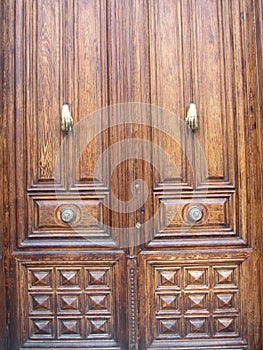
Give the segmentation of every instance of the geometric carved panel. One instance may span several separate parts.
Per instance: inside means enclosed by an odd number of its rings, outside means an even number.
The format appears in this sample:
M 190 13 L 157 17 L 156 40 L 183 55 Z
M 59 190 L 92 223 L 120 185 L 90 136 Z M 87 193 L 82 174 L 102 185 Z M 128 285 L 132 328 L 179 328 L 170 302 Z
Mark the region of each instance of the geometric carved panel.
M 208 269 L 206 268 L 187 268 L 185 269 L 186 277 L 186 288 L 191 288 L 195 287 L 208 289 Z
M 52 289 L 52 283 L 51 285 L 52 279 L 52 270 L 50 269 L 34 270 L 32 269 L 28 270 L 29 276 L 28 276 L 30 288 L 39 289 Z
M 216 293 L 215 294 L 215 300 L 214 298 L 215 304 L 215 310 L 219 312 L 223 312 L 227 310 L 231 310 L 237 312 L 238 312 L 237 307 L 236 294 L 238 294 L 234 291 L 235 292 L 230 291 L 232 292 L 228 292 L 222 293 L 224 292 Z
M 60 319 L 59 317 L 58 321 L 59 325 L 58 326 L 58 331 L 59 335 L 57 336 L 61 339 L 62 338 L 67 339 L 65 338 L 71 339 L 71 338 L 75 339 L 82 338 L 82 334 L 81 333 L 82 329 L 81 325 L 82 319 Z
M 49 266 L 48 264 L 38 265 L 28 262 L 21 264 L 21 292 L 23 296 L 21 302 L 22 326 L 25 331 L 25 341 L 43 341 L 48 339 L 51 341 L 65 340 L 78 341 L 87 339 L 96 341 L 102 339 L 106 341 L 111 341 L 111 345 L 114 347 L 115 342 L 113 338 L 114 320 L 113 305 L 113 293 L 115 289 L 113 282 L 113 273 L 115 262 L 111 261 L 103 261 L 103 263 L 88 262 L 75 264 L 73 263 L 65 263 Z
M 238 336 L 238 330 L 237 317 L 233 316 L 231 317 L 227 316 L 229 317 L 221 317 L 215 318 L 215 336 L 218 337 L 229 337 Z
M 58 301 L 57 302 L 58 308 L 58 312 L 61 313 L 66 313 L 70 312 L 72 314 L 81 313 L 81 294 L 57 294 Z
M 185 264 L 166 262 L 163 261 L 159 263 L 149 261 L 148 268 L 150 268 L 149 273 L 155 275 L 155 283 L 153 301 L 154 317 L 155 341 L 175 341 L 191 339 L 214 339 L 222 337 L 240 337 L 241 333 L 239 322 L 240 317 L 239 292 L 239 265 L 235 264 L 231 265 L 225 264 L 218 266 L 210 263 L 205 266 L 195 263 L 189 266 Z
M 52 319 L 44 319 L 30 318 L 30 326 L 29 324 L 30 329 L 29 334 L 29 338 L 34 339 L 52 339 L 54 335 L 54 320 Z
M 62 270 L 58 269 L 58 275 L 59 273 L 58 280 L 58 287 L 59 289 L 64 288 L 76 289 L 80 289 L 80 271 L 79 269 L 70 271 L 71 270 Z
M 87 336 L 88 340 L 90 338 L 106 338 L 111 338 L 110 331 L 109 323 L 109 319 L 107 318 L 88 318 L 87 323 L 88 329 Z
M 197 293 L 199 294 L 195 293 L 188 294 L 190 293 L 185 293 L 186 305 L 186 311 L 189 311 L 190 313 L 194 311 L 196 312 L 200 312 L 205 313 L 203 312 L 208 312 L 208 293 Z
M 95 311 L 96 313 L 101 312 L 105 313 L 106 312 L 110 312 L 109 307 L 110 309 L 109 294 L 87 294 L 87 312 L 93 312 Z
M 237 283 L 238 283 L 237 280 L 238 276 L 236 271 L 236 267 L 235 266 L 233 267 L 226 267 L 228 268 L 222 267 L 217 267 L 215 270 L 215 283 L 216 287 L 223 287 L 223 286 L 227 288 L 229 287 L 231 288 L 236 287 Z
M 210 336 L 209 331 L 209 320 L 206 316 L 206 318 L 202 317 L 197 317 L 199 318 L 185 318 L 186 337 L 197 338 L 206 338 Z
M 158 276 L 157 280 L 157 284 L 159 288 L 179 289 L 180 289 L 180 269 L 169 269 L 166 268 L 158 270 L 160 272 L 156 275 Z
M 180 323 L 180 318 L 172 318 L 170 319 L 158 319 L 157 322 L 157 328 L 158 338 L 164 338 L 167 336 L 169 336 L 171 338 L 179 338 L 181 337 L 180 330 L 181 330 Z
M 39 314 L 52 314 L 53 310 L 53 296 L 52 294 L 46 295 L 48 294 L 34 294 L 30 293 L 29 296 L 30 314 L 38 313 Z
M 108 276 L 108 273 L 107 269 L 90 269 L 88 270 L 87 271 L 87 288 L 92 288 L 96 287 L 101 288 L 108 288 L 109 286 L 106 281 L 110 281 L 110 276 Z
M 179 304 L 179 300 L 180 294 L 157 294 L 158 300 L 158 311 L 160 312 L 162 311 L 166 313 L 170 311 L 171 312 L 175 313 L 177 310 L 179 313 L 179 308 L 178 310 Z

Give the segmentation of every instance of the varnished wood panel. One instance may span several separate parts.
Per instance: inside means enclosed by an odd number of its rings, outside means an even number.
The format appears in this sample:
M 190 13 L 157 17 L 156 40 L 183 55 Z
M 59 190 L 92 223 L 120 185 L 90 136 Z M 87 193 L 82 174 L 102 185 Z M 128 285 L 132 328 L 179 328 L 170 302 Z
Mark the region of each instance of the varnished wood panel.
M 123 256 L 116 256 L 111 258 L 102 255 L 100 260 L 93 260 L 66 262 L 46 261 L 43 265 L 43 261 L 20 261 L 18 266 L 20 279 L 20 290 L 21 324 L 23 331 L 23 344 L 25 341 L 25 347 L 40 347 L 44 341 L 51 347 L 67 346 L 67 341 L 78 342 L 78 346 L 82 348 L 90 348 L 94 342 L 100 342 L 101 348 L 107 347 L 119 349 L 118 341 L 123 342 L 119 339 L 120 329 L 118 325 L 123 324 L 125 319 L 120 309 L 117 309 L 113 306 L 120 302 L 120 286 L 123 269 Z
M 79 128 L 75 128 L 72 145 L 72 168 L 73 176 L 71 185 L 80 188 L 80 187 L 109 186 L 108 179 L 108 160 L 101 161 L 97 164 L 99 155 L 107 149 L 108 137 L 107 126 L 108 128 L 108 116 L 107 111 L 99 111 L 108 104 L 108 88 L 107 77 L 108 73 L 107 60 L 107 24 L 106 1 L 97 2 L 97 1 L 80 0 L 70 2 L 69 15 L 70 40 L 72 43 L 67 47 L 74 52 L 67 53 L 71 59 L 68 63 L 71 70 L 70 89 L 69 98 L 72 103 L 72 107 L 75 124 L 80 123 Z M 80 134 L 83 124 L 87 134 L 91 135 L 90 139 L 86 143 L 87 138 L 82 134 Z M 96 166 L 100 168 L 100 174 L 94 174 Z M 91 121 L 85 122 L 90 117 Z
M 63 19 L 65 15 L 64 7 L 61 1 L 28 1 L 18 14 L 21 17 L 19 21 L 21 28 L 17 27 L 17 43 L 21 40 L 23 50 L 18 54 L 23 54 L 26 59 L 23 67 L 24 77 L 20 76 L 21 84 L 24 84 L 25 89 L 24 93 L 26 102 L 23 109 L 19 110 L 19 117 L 22 123 L 27 126 L 27 140 L 26 147 L 28 163 L 28 187 L 43 186 L 50 186 L 54 185 L 55 179 L 55 173 L 56 157 L 58 153 L 62 139 L 61 126 L 61 109 L 63 101 L 62 88 L 64 71 L 63 52 L 62 45 L 64 44 L 63 37 L 64 26 Z M 58 165 L 56 182 L 60 185 L 64 185 L 64 174 L 63 163 Z M 23 43 L 23 35 L 28 39 Z M 19 150 L 21 152 L 23 148 Z
M 151 284 L 145 285 L 143 289 L 147 294 L 151 293 L 151 304 L 146 306 L 145 299 L 141 301 L 141 308 L 146 310 L 144 321 L 141 325 L 141 347 L 158 349 L 162 349 L 170 346 L 174 348 L 191 347 L 194 341 L 195 346 L 214 346 L 219 344 L 239 347 L 245 349 L 245 344 L 243 340 L 243 329 L 240 320 L 241 315 L 240 294 L 240 267 L 247 254 L 228 260 L 220 256 L 216 257 L 207 255 L 204 259 L 200 254 L 197 261 L 188 255 L 185 261 L 186 255 L 178 253 L 177 257 L 170 255 L 142 255 L 144 263 L 140 264 L 141 271 L 140 279 L 147 273 L 146 281 Z
M 158 165 L 159 174 L 156 174 L 155 181 L 155 185 L 166 184 L 167 186 L 186 187 L 192 187 L 192 179 L 190 169 L 186 155 L 191 157 L 192 139 L 184 123 L 186 109 L 191 101 L 190 90 L 190 34 L 188 26 L 188 1 L 175 0 L 177 1 L 150 1 L 149 6 L 149 35 L 151 90 L 151 103 L 163 108 L 163 112 L 154 121 L 153 128 L 153 142 L 159 145 L 168 154 L 170 161 L 174 163 L 174 167 L 168 165 L 158 151 L 153 153 L 154 160 Z M 162 130 L 171 131 L 170 137 L 161 133 L 158 129 Z M 168 119 L 165 110 L 167 110 L 173 113 L 173 118 Z M 175 140 L 172 134 L 178 134 Z M 175 166 L 177 172 L 173 171 Z
M 6 170 L 0 183 L 3 196 L 3 246 L 8 302 L 9 349 L 56 348 L 63 346 L 91 348 L 98 347 L 136 350 L 150 348 L 155 349 L 262 349 L 262 268 L 262 192 L 260 155 L 261 95 L 260 54 L 262 19 L 262 3 L 250 0 L 230 1 L 221 0 L 157 1 L 128 0 L 100 2 L 83 0 L 15 2 L 4 0 L 5 16 L 3 35 L 4 61 L 3 77 L 4 142 L 3 155 Z M 73 194 L 58 195 L 67 203 L 80 189 L 86 199 L 107 197 L 107 171 L 104 178 L 93 179 L 92 174 L 97 155 L 110 144 L 139 136 L 163 146 L 178 164 L 179 176 L 164 166 L 158 153 L 152 155 L 160 160 L 160 174 L 139 159 L 143 152 L 153 152 L 148 148 L 140 148 L 134 141 L 136 158 L 120 166 L 111 182 L 111 189 L 123 199 L 128 200 L 132 181 L 142 178 L 152 191 L 144 210 L 148 218 L 152 217 L 154 197 L 167 198 L 174 204 L 180 196 L 178 189 L 183 189 L 182 201 L 192 198 L 194 185 L 199 187 L 193 194 L 205 202 L 214 199 L 206 208 L 212 212 L 207 231 L 197 224 L 194 228 L 203 239 L 190 239 L 185 235 L 177 238 L 178 246 L 174 246 L 176 226 L 185 212 L 172 220 L 172 227 L 163 230 L 175 230 L 172 237 L 161 242 L 149 242 L 148 235 L 159 233 L 148 230 L 127 237 L 125 229 L 142 219 L 140 211 L 126 215 L 114 211 L 111 224 L 121 229 L 121 239 L 132 246 L 125 248 L 126 257 L 119 263 L 116 251 L 100 246 L 79 244 L 54 214 L 53 164 L 57 150 L 50 154 L 51 143 L 56 148 L 64 138 L 66 146 L 62 151 L 67 161 L 59 163 L 59 171 L 69 176 L 58 178 L 58 189 L 64 191 L 66 184 Z M 58 130 L 62 102 L 70 102 L 75 121 L 85 119 L 85 109 L 99 108 L 102 104 L 136 101 L 163 103 L 176 114 L 175 100 L 181 111 L 180 118 L 184 121 L 187 105 L 192 98 L 198 105 L 199 129 L 193 136 L 188 129 L 179 141 L 190 148 L 187 161 L 178 146 L 164 134 L 135 125 L 143 120 L 138 112 L 135 124 L 129 125 L 129 118 L 122 117 L 123 125 L 93 142 L 83 156 L 79 167 L 73 171 L 74 134 L 64 137 Z M 99 284 L 90 290 L 84 282 L 91 279 L 83 272 L 90 269 L 103 279 L 101 268 L 113 266 L 115 280 L 107 290 Z M 200 156 L 196 151 L 196 139 L 202 145 L 208 161 L 208 173 L 199 173 L 195 180 L 188 162 L 198 167 Z M 46 242 L 28 236 L 28 222 L 32 226 L 40 224 L 41 234 L 46 235 Z M 66 232 L 64 239 L 51 239 L 60 230 Z M 41 209 L 27 208 L 34 198 Z M 112 117 L 103 115 L 101 121 L 107 126 Z M 89 40 L 90 27 L 97 29 L 92 34 L 93 42 Z M 84 16 L 86 11 L 92 15 L 89 24 Z M 86 70 L 94 82 L 89 86 Z M 39 79 L 45 71 L 44 86 Z M 46 115 L 40 106 L 49 108 Z M 134 247 L 145 238 L 144 245 Z M 96 204 L 92 210 L 98 215 Z M 159 127 L 163 120 L 159 114 Z M 94 194 L 94 187 L 100 190 Z
M 73 198 L 69 199 L 57 198 L 35 197 L 31 198 L 31 208 L 32 222 L 29 237 L 42 238 L 48 239 L 61 237 L 62 239 L 66 235 L 72 235 L 72 239 L 83 238 L 87 237 L 87 235 L 93 235 L 94 239 L 104 238 L 109 238 L 109 233 L 104 231 L 103 223 L 109 227 L 109 222 L 106 222 L 108 213 L 105 209 L 104 205 L 107 205 L 108 198 L 103 197 L 99 198 L 90 196 L 91 197 Z M 63 211 L 68 209 L 72 210 L 74 214 L 73 220 L 69 223 L 64 223 L 61 217 Z
M 207 174 L 199 173 L 202 166 L 200 159 L 200 154 L 195 154 L 197 170 L 197 185 L 203 185 L 215 187 L 230 186 L 234 186 L 236 182 L 234 176 L 235 162 L 237 158 L 235 144 L 235 128 L 237 125 L 233 122 L 237 116 L 235 106 L 233 90 L 233 85 L 238 83 L 232 73 L 236 57 L 233 42 L 233 28 L 232 18 L 238 16 L 238 13 L 233 13 L 231 3 L 223 0 L 224 1 L 211 1 L 191 2 L 192 43 L 193 89 L 193 98 L 197 105 L 199 120 L 199 128 L 197 138 L 205 155 L 207 170 Z M 239 118 L 243 118 L 240 114 Z
M 185 236 L 194 234 L 198 234 L 220 235 L 220 230 L 222 235 L 226 232 L 233 233 L 233 215 L 231 211 L 233 206 L 231 197 L 212 197 L 210 196 L 205 198 L 180 198 L 176 199 L 167 197 L 161 198 L 160 217 L 160 223 L 159 234 L 168 236 L 173 234 L 181 236 L 181 235 Z M 200 220 L 194 223 L 188 216 L 188 211 L 192 206 L 197 206 L 202 212 L 202 216 Z

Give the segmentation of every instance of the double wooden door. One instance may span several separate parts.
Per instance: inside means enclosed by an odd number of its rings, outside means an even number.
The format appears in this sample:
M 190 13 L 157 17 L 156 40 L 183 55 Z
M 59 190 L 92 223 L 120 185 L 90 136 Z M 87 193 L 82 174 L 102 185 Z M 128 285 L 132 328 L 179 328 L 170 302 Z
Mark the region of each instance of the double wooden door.
M 256 18 L 259 8 L 253 1 L 219 0 L 20 0 L 3 2 L 3 28 L 4 58 L 3 89 L 6 135 L 4 154 L 7 170 L 3 177 L 3 248 L 6 274 L 8 349 L 262 349 L 259 259 L 262 259 L 259 149 L 258 77 L 256 54 Z M 198 127 L 194 132 L 186 125 L 186 114 L 191 102 L 196 106 Z M 68 132 L 61 131 L 62 116 L 68 118 L 71 112 L 74 127 Z

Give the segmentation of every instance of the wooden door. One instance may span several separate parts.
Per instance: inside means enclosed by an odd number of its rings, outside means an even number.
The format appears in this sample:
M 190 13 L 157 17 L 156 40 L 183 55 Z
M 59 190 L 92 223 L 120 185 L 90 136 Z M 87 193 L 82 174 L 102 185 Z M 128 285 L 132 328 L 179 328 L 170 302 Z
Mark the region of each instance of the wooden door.
M 20 0 L 4 2 L 3 41 L 4 45 L 3 104 L 6 145 L 3 154 L 7 168 L 2 183 L 4 199 L 8 205 L 3 206 L 4 251 L 8 304 L 9 349 L 253 349 L 262 349 L 262 308 L 260 266 L 262 262 L 260 152 L 260 103 L 259 42 L 262 19 L 258 14 L 261 6 L 249 0 L 238 1 L 218 0 L 108 0 Z M 190 103 L 196 103 L 198 127 L 193 133 L 184 120 Z M 67 134 L 61 128 L 62 111 L 65 104 L 69 105 L 74 124 Z

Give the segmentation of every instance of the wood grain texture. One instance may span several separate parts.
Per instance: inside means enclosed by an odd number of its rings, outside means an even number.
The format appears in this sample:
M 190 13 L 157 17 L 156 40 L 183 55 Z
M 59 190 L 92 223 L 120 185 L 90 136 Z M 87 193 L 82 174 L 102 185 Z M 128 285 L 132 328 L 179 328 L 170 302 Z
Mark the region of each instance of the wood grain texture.
M 169 155 L 169 159 L 173 162 L 177 172 L 165 161 L 158 151 L 153 151 L 153 159 L 157 163 L 160 170 L 160 174 L 155 176 L 155 185 L 167 184 L 167 186 L 186 187 L 190 188 L 193 186 L 190 166 L 186 159 L 189 157 L 191 163 L 192 141 L 192 137 L 185 127 L 184 123 L 179 121 L 185 119 L 186 109 L 191 101 L 190 81 L 191 63 L 190 33 L 188 19 L 188 1 L 175 1 L 150 1 L 149 6 L 149 36 L 151 91 L 151 103 L 163 108 L 164 112 L 159 115 L 155 123 L 153 131 L 153 142 L 160 146 Z M 176 140 L 161 133 L 158 129 L 171 131 L 171 134 L 178 133 Z M 167 117 L 165 110 L 169 111 L 173 113 L 174 125 L 170 122 L 167 126 Z
M 72 151 L 73 177 L 71 185 L 78 188 L 88 186 L 109 186 L 108 179 L 109 174 L 108 159 L 97 164 L 99 156 L 107 149 L 108 139 L 108 118 L 107 111 L 99 111 L 108 105 L 108 87 L 107 78 L 108 74 L 107 59 L 107 42 L 106 1 L 75 1 L 70 3 L 71 7 L 69 13 L 72 22 L 68 23 L 69 27 L 69 40 L 72 40 L 72 48 L 73 52 L 68 53 L 71 58 L 69 65 L 72 72 L 71 80 L 69 83 L 73 88 L 71 99 L 75 123 L 83 122 L 84 128 L 87 128 L 89 133 L 93 136 L 91 142 L 85 144 L 86 139 L 85 135 L 81 135 L 76 132 L 73 136 Z M 91 120 L 97 122 L 85 124 L 85 120 L 96 112 Z M 95 176 L 94 172 L 96 166 L 101 169 L 99 178 Z
M 123 256 L 116 254 L 115 258 L 111 255 L 100 256 L 100 260 L 87 261 L 62 262 L 48 262 L 44 264 L 39 261 L 29 262 L 19 262 L 19 271 L 21 291 L 21 295 L 23 302 L 22 317 L 23 327 L 23 343 L 30 347 L 32 341 L 39 346 L 44 342 L 61 346 L 67 346 L 67 341 L 77 341 L 80 346 L 88 346 L 99 340 L 102 348 L 107 347 L 120 349 L 116 342 L 119 338 L 120 330 L 118 326 L 123 320 L 120 310 L 116 313 L 113 306 L 119 303 L 120 296 L 118 284 L 122 273 L 124 260 Z
M 0 227 L 0 284 L 1 296 L 0 307 L 2 311 L 2 315 L 4 315 L 0 317 L 0 348 L 5 349 L 7 344 L 7 337 L 6 312 L 6 283 L 4 265 L 4 246 L 3 242 L 4 228 L 3 220 L 1 220 Z M 1 50 L 0 57 L 0 89 L 1 93 L 0 104 L 0 120 L 3 128 L 4 124 L 4 116 L 3 111 L 4 105 L 3 101 L 4 93 L 4 84 L 3 73 L 4 67 L 3 58 L 4 60 L 3 50 Z M 3 189 L 4 183 L 4 157 L 5 137 L 5 133 L 2 128 L 0 135 L 0 163 L 1 167 L 0 174 L 0 188 Z M 3 4 L 1 4 L 0 9 L 0 29 L 1 37 L 3 37 L 4 31 L 3 33 L 4 28 L 3 23 L 4 20 L 3 9 L 4 11 Z M 1 190 L 0 201 L 0 217 L 4 219 L 4 194 Z
M 29 134 L 27 138 L 27 158 L 30 159 L 28 172 L 31 176 L 28 180 L 29 187 L 39 184 L 48 185 L 54 184 L 55 178 L 55 168 L 56 158 L 61 143 L 60 118 L 62 103 L 62 83 L 64 74 L 62 44 L 62 37 L 63 29 L 62 25 L 63 9 L 61 1 L 35 2 L 29 1 L 23 9 L 23 21 L 25 21 L 25 34 L 28 39 L 22 48 L 25 51 L 23 53 L 27 58 L 25 66 L 26 77 L 25 82 L 27 89 L 25 95 L 27 103 L 27 110 L 20 116 L 25 120 L 23 124 L 27 125 Z M 63 170 L 60 168 L 56 182 L 63 184 Z M 21 31 L 17 35 L 23 35 L 23 31 L 21 27 Z M 33 134 L 36 137 L 28 137 Z
M 7 293 L 7 318 L 2 312 L 0 322 L 8 321 L 10 339 L 4 350 L 37 348 L 104 349 L 218 349 L 261 350 L 263 345 L 262 332 L 263 303 L 262 298 L 262 168 L 262 40 L 263 36 L 262 1 L 191 0 L 161 1 L 128 0 L 90 1 L 4 1 L 2 29 L 3 56 L 1 78 L 3 120 L 2 157 L 4 166 L 0 183 L 3 242 L 2 246 Z M 120 106 L 116 115 L 100 114 L 97 128 L 110 127 L 98 138 L 89 144 L 77 166 L 73 159 L 81 144 L 75 134 L 67 136 L 62 152 L 65 162 L 60 162 L 58 184 L 54 187 L 54 160 L 63 136 L 60 130 L 60 105 L 69 101 L 76 121 L 84 120 L 86 114 L 104 106 L 135 101 L 158 104 L 184 119 L 186 110 L 192 99 L 197 103 L 200 127 L 195 136 L 179 127 L 181 148 L 166 134 L 141 125 L 144 121 L 142 107 L 136 109 L 136 120 Z M 140 179 L 151 190 L 143 209 L 127 213 L 110 210 L 105 204 L 113 193 L 125 203 L 131 198 L 134 183 Z M 60 210 L 69 206 L 76 210 L 79 227 L 91 240 L 76 241 L 72 228 L 61 221 Z M 187 211 L 193 200 L 204 208 L 204 217 L 187 232 L 178 230 L 179 225 L 188 223 Z M 104 164 L 102 176 L 94 179 L 92 174 L 98 155 L 112 145 L 117 145 Z M 176 163 L 179 170 L 175 175 L 152 143 L 163 147 Z M 208 173 L 198 172 L 201 157 L 197 150 L 197 141 L 202 145 L 207 159 Z M 105 231 L 85 212 L 86 208 L 97 219 L 112 226 L 112 231 Z M 138 221 L 151 223 L 144 231 L 128 233 Z M 129 157 L 131 147 L 135 156 L 113 167 L 123 154 Z M 160 207 L 161 211 L 153 227 L 151 219 Z M 139 138 L 149 142 L 150 146 L 140 147 Z M 167 122 L 160 113 L 157 126 Z M 100 244 L 94 244 L 95 235 L 101 235 Z M 148 114 L 147 125 L 153 123 L 153 115 Z M 156 158 L 159 170 L 151 166 Z M 121 125 L 114 127 L 114 117 Z M 142 161 L 146 153 L 150 162 Z M 185 157 L 183 146 L 190 157 Z

